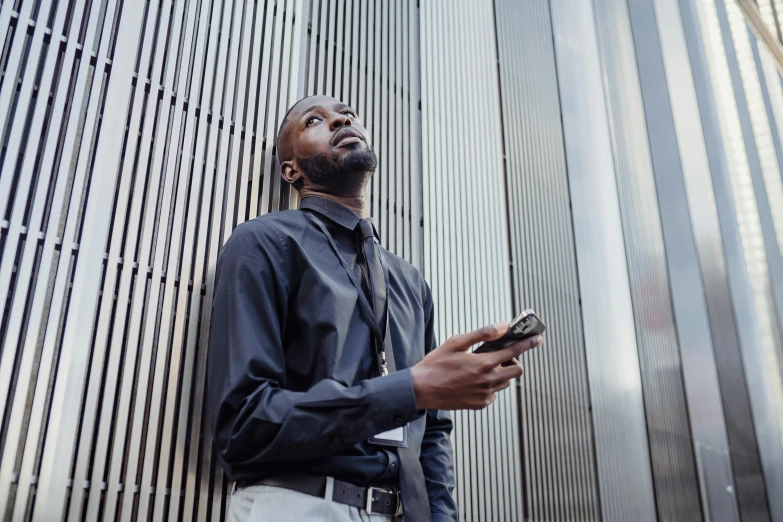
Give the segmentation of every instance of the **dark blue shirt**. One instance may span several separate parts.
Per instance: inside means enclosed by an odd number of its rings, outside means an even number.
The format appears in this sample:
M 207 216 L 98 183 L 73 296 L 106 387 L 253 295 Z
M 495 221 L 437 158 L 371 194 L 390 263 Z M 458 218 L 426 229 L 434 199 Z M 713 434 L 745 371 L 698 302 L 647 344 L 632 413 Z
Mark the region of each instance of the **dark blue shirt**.
M 448 412 L 416 409 L 410 368 L 436 347 L 432 294 L 417 268 L 379 246 L 379 254 L 388 268 L 388 330 L 398 371 L 378 378 L 371 330 L 360 309 L 359 294 L 322 231 L 311 218 L 319 219 L 327 228 L 349 268 L 361 279 L 361 266 L 353 230 L 360 218 L 344 206 L 318 197 L 303 199 L 299 210 L 270 213 L 237 226 L 218 257 L 208 359 L 208 403 L 215 446 L 227 476 L 233 480 L 252 481 L 282 472 L 327 475 L 362 486 L 396 484 L 399 466 L 396 450 L 367 443 L 371 436 L 410 423 L 409 444 L 419 455 L 434 520 L 456 520 L 457 510 L 451 495 L 454 485 L 452 446 L 448 437 L 453 425 Z

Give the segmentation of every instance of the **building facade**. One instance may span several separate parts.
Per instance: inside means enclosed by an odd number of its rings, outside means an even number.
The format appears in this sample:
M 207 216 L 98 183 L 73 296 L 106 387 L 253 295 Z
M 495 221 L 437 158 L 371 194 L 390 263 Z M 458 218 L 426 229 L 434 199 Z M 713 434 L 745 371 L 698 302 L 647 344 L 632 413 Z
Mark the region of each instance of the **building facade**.
M 297 195 L 279 177 L 274 134 L 288 106 L 306 94 L 328 94 L 354 106 L 370 131 L 380 164 L 367 193 L 383 244 L 421 269 L 433 289 L 440 340 L 533 307 L 549 326 L 544 347 L 524 355 L 525 375 L 483 412 L 455 412 L 454 444 L 461 520 L 472 521 L 652 520 L 783 521 L 783 3 L 773 0 L 4 0 L 0 5 L 0 26 L 4 34 L 0 59 L 0 413 L 0 515 L 6 520 L 221 520 L 231 487 L 215 460 L 204 412 L 205 355 L 217 254 L 236 225 L 265 213 L 297 207 Z

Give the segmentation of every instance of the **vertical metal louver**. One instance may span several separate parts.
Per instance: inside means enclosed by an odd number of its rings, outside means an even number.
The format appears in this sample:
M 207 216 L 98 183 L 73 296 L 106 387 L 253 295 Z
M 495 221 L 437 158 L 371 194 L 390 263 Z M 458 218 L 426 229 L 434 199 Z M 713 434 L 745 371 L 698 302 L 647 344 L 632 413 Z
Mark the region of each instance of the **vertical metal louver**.
M 706 517 L 720 509 L 730 520 L 736 495 L 741 516 L 777 517 L 783 503 L 772 494 L 783 484 L 783 183 L 779 173 L 783 160 L 783 49 L 768 44 L 783 32 L 783 0 L 402 0 L 0 0 L 0 518 L 7 520 L 221 520 L 230 485 L 217 465 L 204 416 L 205 355 L 217 254 L 237 223 L 297 206 L 297 195 L 278 176 L 275 133 L 289 105 L 309 94 L 329 94 L 355 107 L 369 131 L 380 162 L 367 194 L 384 245 L 422 270 L 434 293 L 439 340 L 535 308 L 549 325 L 545 347 L 523 356 L 527 374 L 485 411 L 455 413 L 456 495 L 464 521 L 697 519 L 697 493 Z M 693 452 L 702 490 L 694 492 Z
M 520 382 L 520 425 L 526 505 L 525 516 L 531 520 L 595 520 L 599 518 L 598 494 L 590 403 L 573 230 L 552 33 L 549 1 L 532 0 L 521 3 L 509 0 L 495 0 L 504 139 L 505 161 L 514 298 L 514 310 L 533 307 L 550 326 L 544 347 L 524 355 L 526 374 Z
M 424 255 L 424 273 L 432 287 L 436 308 L 439 340 L 511 317 L 504 178 L 503 174 L 501 122 L 495 43 L 495 32 L 491 0 L 429 1 L 422 4 L 422 91 L 425 248 Z M 516 394 L 502 392 L 495 404 L 481 412 L 456 412 L 454 438 L 458 481 L 456 495 L 463 521 L 522 520 L 522 500 Z
M 647 430 L 645 420 L 638 349 L 614 163 L 593 6 L 588 2 L 575 3 L 551 0 L 551 14 L 560 101 L 563 118 L 564 147 L 573 215 L 574 238 L 576 249 L 587 372 L 592 413 L 601 517 L 605 521 L 655 520 L 656 514 Z
M 372 191 L 374 215 L 380 217 L 384 244 L 418 266 L 421 262 L 420 119 L 419 112 L 418 11 L 416 2 L 300 0 L 249 2 L 225 0 L 62 2 L 28 0 L 1 4 L 0 27 L 8 30 L 3 46 L 0 109 L 4 123 L 0 184 L 2 218 L 0 292 L 4 300 L 0 370 L 4 383 L 0 408 L 4 413 L 0 504 L 14 520 L 33 512 L 36 519 L 219 519 L 227 485 L 213 458 L 203 415 L 204 356 L 209 325 L 213 270 L 218 250 L 236 225 L 263 213 L 288 208 L 296 199 L 278 177 L 274 147 L 275 132 L 286 109 L 304 94 L 329 93 L 355 106 L 371 130 L 382 163 Z

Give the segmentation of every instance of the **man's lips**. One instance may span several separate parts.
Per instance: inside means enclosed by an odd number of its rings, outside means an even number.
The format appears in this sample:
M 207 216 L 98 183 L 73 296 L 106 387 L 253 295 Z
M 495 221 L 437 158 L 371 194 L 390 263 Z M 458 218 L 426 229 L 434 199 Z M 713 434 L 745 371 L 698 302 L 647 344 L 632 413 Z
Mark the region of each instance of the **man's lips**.
M 361 134 L 354 130 L 347 128 L 337 132 L 333 140 L 333 145 L 336 146 L 346 145 L 355 143 L 364 142 L 364 138 Z
M 360 138 L 353 136 L 346 136 L 346 137 L 339 140 L 339 141 L 334 145 L 339 146 L 363 142 L 364 141 Z

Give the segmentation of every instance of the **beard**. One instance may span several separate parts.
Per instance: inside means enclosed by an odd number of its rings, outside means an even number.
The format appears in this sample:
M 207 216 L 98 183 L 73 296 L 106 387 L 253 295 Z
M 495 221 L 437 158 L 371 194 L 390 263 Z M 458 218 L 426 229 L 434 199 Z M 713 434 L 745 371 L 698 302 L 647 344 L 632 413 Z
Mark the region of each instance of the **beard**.
M 330 156 L 326 154 L 321 154 L 308 158 L 297 159 L 298 164 L 311 183 L 340 193 L 353 190 L 364 185 L 369 177 L 375 170 L 377 166 L 377 156 L 371 148 L 357 150 L 353 150 L 341 157 L 338 153 L 334 153 Z

